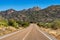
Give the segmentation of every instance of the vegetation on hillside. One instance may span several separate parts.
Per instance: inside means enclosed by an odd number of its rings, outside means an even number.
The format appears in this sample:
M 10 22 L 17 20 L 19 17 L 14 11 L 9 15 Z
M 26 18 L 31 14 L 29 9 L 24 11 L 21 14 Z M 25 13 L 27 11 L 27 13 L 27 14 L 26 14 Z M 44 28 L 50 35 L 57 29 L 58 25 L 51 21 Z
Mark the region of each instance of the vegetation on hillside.
M 57 19 L 52 22 L 44 22 L 46 23 L 43 22 L 37 23 L 38 26 L 46 28 L 50 28 L 55 29 L 55 30 L 59 28 L 60 30 L 60 20 L 58 19 Z
M 7 20 L 1 18 L 0 21 L 0 26 L 4 26 L 7 27 L 11 26 L 17 28 L 21 27 L 25 27 L 29 26 L 29 22 L 27 22 L 17 21 L 13 19 Z
M 38 23 L 38 25 L 48 28 L 54 28 L 55 29 L 60 28 L 60 20 L 59 22 L 60 16 L 60 5 L 53 5 L 51 6 L 50 6 L 44 9 L 39 9 L 41 8 L 37 7 L 30 8 L 26 10 L 26 9 L 19 11 L 13 10 L 15 9 L 10 9 L 5 11 L 1 11 L 0 14 L 1 17 L 5 19 L 1 20 L 0 21 L 0 25 L 8 26 L 12 26 L 16 28 L 20 27 L 21 26 L 25 27 L 29 25 L 29 23 Z M 0 17 L 0 19 L 1 19 L 1 18 Z M 56 19 L 57 19 L 57 20 L 56 21 Z
M 30 8 L 26 10 L 26 9 L 19 11 L 13 10 L 15 9 L 10 9 L 5 11 L 1 11 L 0 14 L 3 18 L 8 19 L 6 20 L 13 19 L 18 21 L 31 22 L 36 22 L 34 23 L 39 22 L 50 22 L 56 19 L 60 19 L 60 5 L 53 5 L 51 6 L 50 6 L 44 9 L 39 9 L 41 8 L 37 7 Z

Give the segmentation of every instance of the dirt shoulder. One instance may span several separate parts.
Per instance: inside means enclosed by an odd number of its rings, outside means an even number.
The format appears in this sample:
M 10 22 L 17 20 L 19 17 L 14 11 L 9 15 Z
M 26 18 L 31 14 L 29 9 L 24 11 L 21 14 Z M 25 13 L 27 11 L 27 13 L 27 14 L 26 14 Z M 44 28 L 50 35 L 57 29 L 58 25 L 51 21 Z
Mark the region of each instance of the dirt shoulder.
M 45 28 L 40 27 L 41 30 L 45 31 L 51 35 L 52 35 L 58 39 L 59 40 L 60 40 L 60 29 L 55 30 L 48 28 L 47 29 Z
M 24 29 L 21 27 L 18 29 L 17 29 L 13 27 L 9 26 L 10 27 L 0 27 L 0 36 L 2 36 L 13 32 Z

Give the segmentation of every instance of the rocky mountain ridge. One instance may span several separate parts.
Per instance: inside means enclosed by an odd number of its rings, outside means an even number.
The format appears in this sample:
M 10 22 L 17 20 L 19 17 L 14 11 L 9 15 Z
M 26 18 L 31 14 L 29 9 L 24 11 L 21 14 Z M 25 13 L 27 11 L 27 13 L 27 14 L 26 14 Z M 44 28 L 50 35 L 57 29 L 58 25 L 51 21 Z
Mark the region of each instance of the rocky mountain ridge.
M 50 6 L 44 9 L 38 8 L 40 7 L 36 7 L 30 8 L 26 10 L 26 9 L 19 11 L 13 10 L 15 9 L 10 9 L 5 11 L 1 11 L 0 14 L 0 16 L 8 20 L 11 19 L 22 21 L 35 22 L 50 22 L 56 19 L 60 19 L 60 5 L 53 5 L 51 6 Z

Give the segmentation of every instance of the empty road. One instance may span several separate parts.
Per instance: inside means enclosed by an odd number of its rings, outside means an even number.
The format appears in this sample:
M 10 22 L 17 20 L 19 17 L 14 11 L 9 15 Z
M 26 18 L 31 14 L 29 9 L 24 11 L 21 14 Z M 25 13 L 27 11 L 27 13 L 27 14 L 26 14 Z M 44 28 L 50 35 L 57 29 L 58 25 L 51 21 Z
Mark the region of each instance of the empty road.
M 37 25 L 35 24 L 31 24 L 30 26 L 20 31 L 9 34 L 2 37 L 0 37 L 0 40 L 57 40 L 53 38 L 54 37 L 50 38 L 52 37 L 47 34 L 41 31 Z

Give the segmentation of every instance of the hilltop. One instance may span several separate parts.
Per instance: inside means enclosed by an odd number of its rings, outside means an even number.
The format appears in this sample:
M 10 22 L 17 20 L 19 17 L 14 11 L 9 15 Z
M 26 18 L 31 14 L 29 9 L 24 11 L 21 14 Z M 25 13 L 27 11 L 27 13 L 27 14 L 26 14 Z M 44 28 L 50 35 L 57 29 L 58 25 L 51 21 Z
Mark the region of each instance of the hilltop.
M 26 10 L 26 9 L 19 11 L 17 11 L 13 9 L 9 9 L 5 11 L 1 11 L 0 14 L 0 16 L 4 18 L 5 19 L 9 20 L 10 19 L 19 20 L 17 21 L 22 21 L 35 22 L 50 22 L 56 19 L 60 19 L 60 5 L 53 5 L 51 6 L 50 6 L 44 9 L 42 9 L 38 7 L 36 7 L 30 8 Z

